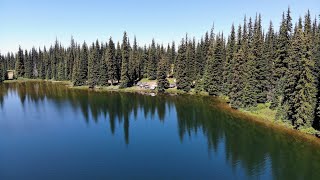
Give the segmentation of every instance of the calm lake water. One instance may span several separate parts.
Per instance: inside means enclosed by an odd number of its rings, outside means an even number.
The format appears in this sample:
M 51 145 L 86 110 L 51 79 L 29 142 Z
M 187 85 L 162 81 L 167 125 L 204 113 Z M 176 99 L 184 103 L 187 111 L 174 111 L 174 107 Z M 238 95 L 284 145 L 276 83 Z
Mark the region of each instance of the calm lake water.
M 249 179 L 320 179 L 320 148 L 285 134 L 249 121 L 237 118 L 216 107 L 213 99 L 206 97 L 178 96 L 152 96 L 124 93 L 101 93 L 82 90 L 70 90 L 62 85 L 40 82 L 0 84 L 0 179 L 96 179 Z

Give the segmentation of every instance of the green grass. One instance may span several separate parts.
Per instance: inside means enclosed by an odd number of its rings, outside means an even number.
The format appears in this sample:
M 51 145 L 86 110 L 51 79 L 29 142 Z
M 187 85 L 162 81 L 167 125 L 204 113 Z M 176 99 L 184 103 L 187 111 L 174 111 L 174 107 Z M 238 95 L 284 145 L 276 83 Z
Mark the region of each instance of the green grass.
M 242 111 L 257 117 L 259 118 L 266 119 L 271 121 L 275 121 L 276 114 L 276 110 L 273 110 L 269 108 L 271 104 L 270 103 L 266 103 L 264 104 L 259 104 L 255 107 L 252 107 L 248 109 L 240 109 L 240 111 Z
M 144 78 L 142 79 L 138 82 L 145 83 L 154 83 L 158 80 L 149 80 L 148 78 Z M 168 80 L 170 84 L 174 84 L 175 82 L 174 83 L 175 79 L 176 78 L 167 78 L 167 80 Z
M 175 82 L 174 83 L 175 79 L 176 78 L 167 78 L 167 80 L 168 80 L 170 84 L 174 84 Z
M 21 78 L 17 78 L 19 79 L 9 80 L 5 80 L 4 83 L 15 83 L 19 82 L 17 83 L 21 82 L 34 81 L 32 82 L 41 81 L 45 81 L 41 79 L 35 79 Z
M 37 79 L 21 78 L 17 78 L 19 79 L 9 80 L 5 80 L 4 83 L 15 83 L 30 82 L 49 82 L 63 84 L 68 85 L 72 85 L 72 82 L 70 81 L 61 81 L 49 80 Z

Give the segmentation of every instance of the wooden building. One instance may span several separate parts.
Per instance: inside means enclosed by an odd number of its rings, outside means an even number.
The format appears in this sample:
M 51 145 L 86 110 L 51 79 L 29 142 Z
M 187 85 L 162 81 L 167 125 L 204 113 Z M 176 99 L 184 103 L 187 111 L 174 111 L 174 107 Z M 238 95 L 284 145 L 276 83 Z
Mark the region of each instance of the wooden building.
M 9 80 L 13 80 L 15 77 L 15 71 L 13 70 L 7 70 L 6 79 Z

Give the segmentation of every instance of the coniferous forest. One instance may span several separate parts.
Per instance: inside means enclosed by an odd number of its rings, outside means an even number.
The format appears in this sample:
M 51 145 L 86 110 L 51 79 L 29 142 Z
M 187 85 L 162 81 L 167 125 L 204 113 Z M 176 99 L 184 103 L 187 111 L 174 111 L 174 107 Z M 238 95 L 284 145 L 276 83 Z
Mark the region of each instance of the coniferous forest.
M 124 31 L 122 42 L 114 42 L 111 37 L 104 43 L 97 41 L 91 44 L 85 42 L 78 44 L 72 37 L 69 47 L 63 47 L 57 39 L 53 46 L 36 49 L 26 50 L 19 48 L 18 52 L 14 52 L 1 55 L 0 68 L 0 82 L 4 80 L 7 70 L 14 70 L 17 78 L 43 79 L 61 81 L 67 80 L 72 82 L 74 86 L 81 86 L 85 85 L 90 87 L 114 85 L 124 88 L 134 86 L 140 79 L 158 80 L 158 92 L 163 92 L 169 87 L 168 76 L 176 79 L 176 88 L 187 92 L 191 91 L 200 92 L 204 91 L 213 96 L 227 96 L 230 101 L 230 106 L 236 109 L 244 109 L 256 106 L 261 103 L 271 103 L 270 108 L 277 111 L 276 120 L 287 122 L 297 129 L 313 127 L 319 131 L 320 121 L 320 70 L 320 24 L 317 20 L 318 17 L 312 18 L 309 11 L 296 22 L 292 22 L 290 8 L 282 16 L 281 25 L 275 25 L 270 21 L 269 27 L 265 29 L 262 26 L 262 18 L 259 13 L 254 18 L 244 17 L 243 24 L 237 25 L 232 24 L 231 29 L 228 35 L 219 32 L 215 32 L 213 26 L 210 31 L 206 32 L 200 40 L 186 36 L 179 42 L 173 42 L 167 45 L 157 44 L 153 39 L 149 45 L 140 46 L 135 37 L 132 42 Z

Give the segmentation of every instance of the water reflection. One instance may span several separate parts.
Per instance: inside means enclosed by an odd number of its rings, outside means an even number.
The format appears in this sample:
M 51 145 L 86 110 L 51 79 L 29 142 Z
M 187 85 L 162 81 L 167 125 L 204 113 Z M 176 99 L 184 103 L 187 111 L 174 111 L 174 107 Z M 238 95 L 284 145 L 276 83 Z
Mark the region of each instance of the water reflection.
M 178 127 L 177 131 L 182 143 L 199 134 L 203 134 L 207 139 L 207 144 L 210 158 L 217 157 L 214 155 L 223 152 L 224 161 L 235 171 L 242 169 L 247 176 L 252 178 L 273 179 L 320 179 L 319 168 L 320 170 L 320 151 L 317 149 L 307 144 L 291 138 L 286 135 L 250 122 L 237 119 L 231 115 L 214 107 L 214 103 L 209 98 L 196 98 L 188 96 L 157 96 L 153 97 L 149 96 L 123 93 L 98 93 L 90 91 L 80 90 L 70 90 L 64 86 L 46 82 L 28 82 L 26 83 L 15 83 L 5 84 L 0 86 L 0 106 L 2 110 L 6 99 L 10 93 L 16 93 L 20 99 L 21 105 L 24 109 L 29 105 L 39 107 L 44 105 L 46 101 L 50 101 L 61 113 L 65 107 L 66 103 L 70 104 L 74 112 L 80 111 L 87 124 L 97 123 L 102 120 L 109 120 L 110 127 L 110 131 L 113 135 L 120 130 L 118 125 L 122 126 L 125 143 L 130 146 L 130 123 L 134 123 L 139 120 L 139 112 L 141 112 L 146 120 L 158 120 L 166 124 L 166 113 L 173 112 L 176 116 Z

